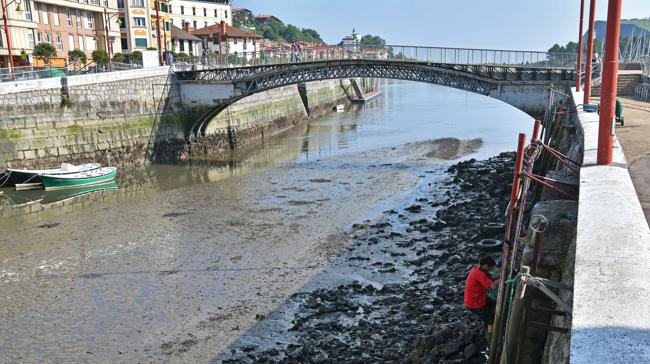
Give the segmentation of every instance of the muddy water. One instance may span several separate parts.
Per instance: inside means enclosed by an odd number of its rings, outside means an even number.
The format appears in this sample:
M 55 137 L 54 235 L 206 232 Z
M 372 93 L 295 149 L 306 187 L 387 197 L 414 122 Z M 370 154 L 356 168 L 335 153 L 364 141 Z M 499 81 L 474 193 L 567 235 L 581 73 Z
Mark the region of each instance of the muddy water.
M 271 312 L 327 265 L 346 244 L 352 223 L 361 222 L 405 201 L 411 192 L 443 175 L 444 166 L 462 155 L 483 158 L 514 147 L 517 132 L 530 130 L 530 117 L 496 101 L 454 90 L 417 83 L 393 82 L 382 85 L 386 95 L 366 107 L 317 119 L 267 140 L 262 147 L 242 151 L 200 167 L 158 166 L 122 171 L 119 189 L 46 205 L 36 196 L 30 206 L 13 208 L 14 202 L 0 195 L 0 208 L 7 209 L 0 227 L 0 362 L 208 362 L 266 314 Z

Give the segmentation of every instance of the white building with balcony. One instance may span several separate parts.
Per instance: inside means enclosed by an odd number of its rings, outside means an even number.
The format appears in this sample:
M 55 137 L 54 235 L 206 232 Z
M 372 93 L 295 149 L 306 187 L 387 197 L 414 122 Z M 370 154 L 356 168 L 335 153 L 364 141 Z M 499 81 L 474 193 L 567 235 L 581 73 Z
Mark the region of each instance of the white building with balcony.
M 230 4 L 231 0 L 171 0 L 170 7 L 172 18 L 172 23 L 177 27 L 181 29 L 186 29 L 185 23 L 189 23 L 190 29 L 198 29 L 207 27 L 216 24 L 220 24 L 223 20 L 227 25 L 232 25 L 232 9 Z

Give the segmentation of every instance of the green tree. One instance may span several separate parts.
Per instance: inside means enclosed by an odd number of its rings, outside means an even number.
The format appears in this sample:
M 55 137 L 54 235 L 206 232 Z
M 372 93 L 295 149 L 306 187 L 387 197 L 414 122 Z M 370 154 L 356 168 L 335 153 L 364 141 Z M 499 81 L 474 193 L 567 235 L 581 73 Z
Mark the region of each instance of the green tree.
M 360 43 L 361 47 L 374 48 L 382 48 L 386 45 L 386 41 L 382 38 L 378 36 L 369 35 L 365 35 L 361 38 Z
M 143 65 L 142 54 L 140 51 L 132 51 L 130 55 L 130 58 L 131 62 L 136 64 Z
M 285 40 L 289 42 L 294 42 L 302 40 L 302 33 L 299 28 L 293 25 L 289 24 L 285 29 L 282 35 Z
M 113 61 L 119 63 L 126 63 L 126 59 L 127 59 L 126 55 L 122 53 L 115 53 L 113 56 Z
M 87 62 L 87 54 L 79 49 L 75 49 L 73 50 L 68 52 L 68 57 L 69 61 L 73 62 L 76 61 L 80 61 L 85 65 Z
M 45 64 L 49 64 L 51 58 L 55 57 L 57 53 L 55 47 L 48 43 L 39 43 L 34 47 L 33 56 L 44 60 Z
M 320 35 L 316 30 L 308 28 L 303 28 L 302 31 L 303 40 L 309 41 L 313 42 L 324 43 Z
M 95 63 L 101 67 L 105 67 L 108 63 L 109 59 L 108 54 L 105 50 L 101 49 L 97 49 L 92 52 L 92 57 Z

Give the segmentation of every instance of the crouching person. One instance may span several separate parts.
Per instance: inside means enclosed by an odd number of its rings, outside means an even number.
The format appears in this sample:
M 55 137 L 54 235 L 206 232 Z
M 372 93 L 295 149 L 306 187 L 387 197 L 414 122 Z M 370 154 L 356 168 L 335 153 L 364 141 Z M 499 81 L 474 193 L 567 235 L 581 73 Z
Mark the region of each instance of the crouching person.
M 496 302 L 487 295 L 488 289 L 497 287 L 499 281 L 493 280 L 489 271 L 497 265 L 495 261 L 492 257 L 485 256 L 480 259 L 478 264 L 471 268 L 467 278 L 464 295 L 464 305 L 467 309 L 475 314 L 486 324 L 488 334 L 492 334 L 492 329 L 495 311 Z

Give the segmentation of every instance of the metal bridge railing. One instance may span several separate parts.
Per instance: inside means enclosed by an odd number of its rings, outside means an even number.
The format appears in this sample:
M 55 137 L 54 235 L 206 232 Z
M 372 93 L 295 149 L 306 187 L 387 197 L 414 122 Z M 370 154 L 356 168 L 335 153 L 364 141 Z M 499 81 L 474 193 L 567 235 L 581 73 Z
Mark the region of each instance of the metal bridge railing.
M 299 52 L 288 47 L 266 48 L 262 51 L 224 54 L 212 53 L 206 53 L 199 57 L 193 56 L 177 57 L 173 67 L 177 71 L 185 71 L 195 69 L 210 69 L 214 68 L 252 66 L 281 64 L 348 59 L 364 59 L 439 63 L 446 64 L 494 65 L 505 66 L 524 66 L 532 68 L 564 67 L 569 68 L 575 67 L 577 55 L 570 53 L 554 53 L 535 51 L 498 50 L 484 49 L 406 46 L 398 45 L 389 45 L 381 47 L 341 46 L 332 46 L 322 45 L 302 48 Z

